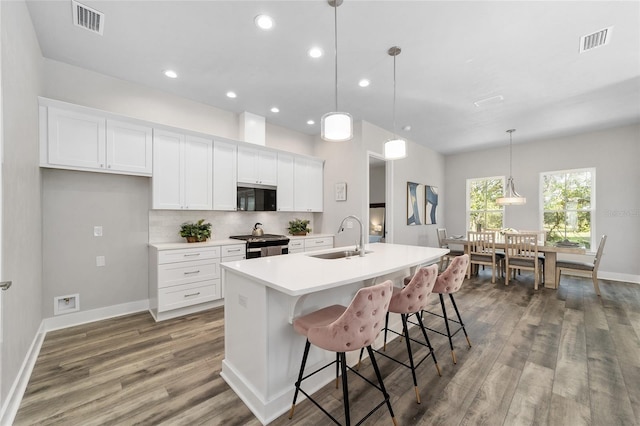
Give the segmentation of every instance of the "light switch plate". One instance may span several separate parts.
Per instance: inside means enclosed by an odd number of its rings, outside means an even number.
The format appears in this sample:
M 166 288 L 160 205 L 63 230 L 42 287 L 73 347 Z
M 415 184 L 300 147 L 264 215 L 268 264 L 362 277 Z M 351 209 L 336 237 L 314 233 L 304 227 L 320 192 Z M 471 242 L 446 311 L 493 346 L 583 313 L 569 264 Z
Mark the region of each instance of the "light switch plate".
M 97 237 L 101 237 L 103 234 L 103 230 L 102 226 L 94 226 L 94 236 Z

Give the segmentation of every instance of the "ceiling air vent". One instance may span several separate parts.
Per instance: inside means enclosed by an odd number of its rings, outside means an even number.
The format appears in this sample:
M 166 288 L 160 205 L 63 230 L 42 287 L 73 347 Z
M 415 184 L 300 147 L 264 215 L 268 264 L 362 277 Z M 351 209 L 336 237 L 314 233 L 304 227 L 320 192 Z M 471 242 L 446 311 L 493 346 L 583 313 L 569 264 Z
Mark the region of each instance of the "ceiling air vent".
M 598 47 L 608 44 L 610 40 L 613 27 L 608 27 L 594 33 L 583 36 L 580 39 L 580 53 L 592 50 Z
M 98 34 L 103 35 L 104 19 L 104 14 L 94 9 L 88 7 L 82 4 L 72 0 L 73 18 L 75 25 L 83 28 Z

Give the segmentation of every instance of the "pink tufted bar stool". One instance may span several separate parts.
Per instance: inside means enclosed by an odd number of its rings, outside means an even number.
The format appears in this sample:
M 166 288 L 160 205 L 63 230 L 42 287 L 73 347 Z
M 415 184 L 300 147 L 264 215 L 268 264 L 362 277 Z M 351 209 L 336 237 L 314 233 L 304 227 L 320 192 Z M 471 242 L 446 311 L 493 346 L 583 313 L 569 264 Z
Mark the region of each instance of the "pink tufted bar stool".
M 427 327 L 427 329 L 448 337 L 450 345 L 453 362 L 455 365 L 457 362 L 451 337 L 461 330 L 462 328 L 470 348 L 471 344 L 461 317 L 452 294 L 459 290 L 463 284 L 469 263 L 469 254 L 455 257 L 448 267 L 437 279 L 432 292 L 439 295 L 442 311 L 442 315 L 433 312 L 423 311 L 444 318 L 446 334 L 440 331 L 432 329 Z M 448 318 L 445 305 L 444 294 L 449 294 L 450 299 L 458 318 L 458 321 Z M 460 327 L 451 334 L 450 321 L 460 325 Z
M 416 270 L 414 275 L 406 286 L 402 288 L 394 287 L 393 294 L 389 306 L 389 311 L 386 316 L 385 320 L 384 335 L 384 349 L 386 352 L 387 331 L 406 337 L 405 338 L 409 360 L 409 365 L 382 352 L 373 350 L 377 353 L 406 367 L 411 369 L 412 373 L 417 404 L 421 403 L 415 370 L 424 360 L 431 356 L 434 361 L 439 377 L 441 374 L 434 351 L 427 336 L 421 317 L 421 312 L 426 308 L 428 297 L 431 293 L 438 276 L 439 265 L 435 264 L 427 267 L 422 267 Z M 424 338 L 425 342 L 419 341 L 410 337 L 408 327 L 408 320 L 411 315 L 415 315 Z M 396 313 L 401 315 L 403 330 L 402 334 L 388 328 L 389 313 Z M 414 362 L 413 353 L 411 346 L 411 341 L 427 347 L 429 351 L 417 364 Z M 363 351 L 361 349 L 360 358 L 362 357 Z
M 371 345 L 381 331 L 393 292 L 393 283 L 389 280 L 380 284 L 359 289 L 348 307 L 337 305 L 327 307 L 295 319 L 293 323 L 295 331 L 307 338 L 298 379 L 295 384 L 295 392 L 289 418 L 293 418 L 298 392 L 301 392 L 334 422 L 340 424 L 337 420 L 307 393 L 301 387 L 301 382 L 320 371 L 334 364 L 341 369 L 345 418 L 347 426 L 351 425 L 349 406 L 347 374 L 347 370 L 350 370 L 378 389 L 384 395 L 384 400 L 376 406 L 361 420 L 357 424 L 361 423 L 365 420 L 376 410 L 386 404 L 390 413 L 394 425 L 397 425 L 390 401 L 389 395 L 386 390 L 372 350 Z M 379 385 L 374 384 L 346 364 L 346 352 L 366 348 L 368 351 Z M 336 360 L 303 377 L 306 362 L 311 344 L 326 350 L 336 352 Z

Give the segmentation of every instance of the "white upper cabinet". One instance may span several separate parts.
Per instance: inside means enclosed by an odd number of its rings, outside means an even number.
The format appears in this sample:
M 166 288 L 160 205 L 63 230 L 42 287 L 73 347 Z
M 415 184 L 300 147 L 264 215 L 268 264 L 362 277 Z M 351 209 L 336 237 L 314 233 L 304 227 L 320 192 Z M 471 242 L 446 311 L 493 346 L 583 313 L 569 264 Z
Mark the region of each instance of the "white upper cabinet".
M 275 186 L 277 185 L 277 156 L 276 152 L 250 147 L 238 146 L 237 171 L 237 182 L 242 183 L 257 184 Z
M 185 204 L 184 208 L 194 210 L 211 210 L 213 207 L 212 201 L 213 191 L 213 141 L 211 140 L 187 135 L 185 143 L 185 156 L 184 173 L 185 179 L 184 183 L 185 191 Z
M 68 111 L 50 107 L 47 112 L 47 135 L 48 139 L 47 158 L 49 164 L 83 168 L 104 169 L 106 164 L 106 118 L 73 111 Z
M 319 212 L 323 212 L 323 161 L 300 157 L 295 157 L 294 162 L 294 211 Z
M 41 114 L 46 116 L 46 131 L 41 131 L 41 166 L 50 167 L 149 176 L 152 172 L 152 128 L 124 121 L 108 119 L 103 116 L 89 112 L 83 112 L 81 108 L 69 109 L 41 106 Z
M 171 209 L 212 210 L 213 160 L 212 152 L 213 152 L 212 140 L 160 130 L 155 130 L 153 138 L 153 174 L 152 185 L 154 209 Z
M 292 154 L 278 153 L 277 158 L 277 211 L 294 211 L 294 158 Z
M 235 211 L 237 207 L 237 144 L 219 141 L 214 141 L 213 150 L 213 167 L 214 171 L 213 178 L 213 210 L 220 210 Z
M 107 168 L 113 170 L 150 175 L 152 174 L 152 128 L 137 124 L 114 120 L 107 119 L 106 126 L 107 137 L 106 150 Z

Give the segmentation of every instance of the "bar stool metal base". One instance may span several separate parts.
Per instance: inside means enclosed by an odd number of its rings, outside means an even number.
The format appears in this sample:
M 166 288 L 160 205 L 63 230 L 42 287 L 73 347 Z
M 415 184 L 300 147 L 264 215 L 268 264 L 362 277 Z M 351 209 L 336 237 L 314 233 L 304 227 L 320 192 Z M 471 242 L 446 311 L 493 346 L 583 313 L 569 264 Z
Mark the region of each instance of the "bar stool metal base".
M 348 383 L 347 372 L 350 371 L 354 373 L 372 386 L 379 390 L 384 395 L 384 400 L 375 406 L 375 407 L 354 425 L 357 426 L 361 424 L 365 421 L 378 409 L 386 404 L 391 416 L 394 426 L 398 426 L 390 402 L 390 397 L 386 390 L 377 364 L 371 346 L 366 347 L 372 362 L 373 367 L 378 381 L 377 385 L 362 375 L 357 371 L 347 365 L 345 352 L 338 352 L 336 355 L 336 360 L 304 376 L 304 371 L 310 347 L 310 343 L 307 339 L 304 351 L 303 358 L 298 378 L 295 384 L 295 390 L 293 402 L 289 414 L 289 419 L 292 419 L 295 409 L 298 392 L 303 394 L 336 424 L 340 425 L 341 423 L 327 411 L 310 395 L 305 390 L 301 388 L 301 383 L 308 378 L 329 367 L 336 363 L 336 389 L 338 381 L 338 371 L 341 372 L 343 392 L 343 396 L 346 426 L 351 426 L 348 392 Z M 361 348 L 361 353 L 365 349 Z
M 446 333 L 442 332 L 442 331 L 426 327 L 426 329 L 444 336 L 448 336 L 452 358 L 454 364 L 457 364 L 457 361 L 452 340 L 453 336 L 462 330 L 466 338 L 469 348 L 473 347 L 472 346 L 453 296 L 453 294 L 449 294 L 450 299 L 458 319 L 448 318 L 446 311 L 445 302 L 443 294 L 439 294 L 440 302 L 442 310 L 442 314 L 425 310 L 421 311 L 444 319 L 446 329 Z M 459 326 L 451 333 L 450 321 Z
M 442 374 L 436 358 L 434 350 L 427 336 L 426 331 L 419 313 L 411 314 L 400 314 L 402 319 L 403 327 L 402 334 L 396 331 L 388 328 L 389 313 L 385 319 L 384 336 L 384 341 L 383 352 L 373 349 L 374 352 L 387 358 L 407 368 L 411 369 L 414 383 L 414 388 L 416 396 L 416 402 L 420 404 L 421 400 L 417 383 L 417 379 L 415 371 L 427 358 L 432 357 L 439 377 Z M 387 335 L 388 331 L 397 335 L 406 343 L 409 360 L 409 365 L 385 353 L 387 344 Z M 415 315 L 418 321 L 417 325 L 422 332 L 425 341 L 423 342 L 412 338 L 409 334 L 408 326 L 410 315 Z M 417 364 L 414 360 L 411 341 L 428 348 L 428 352 Z M 361 349 L 358 365 L 359 367 L 363 352 Z

